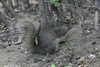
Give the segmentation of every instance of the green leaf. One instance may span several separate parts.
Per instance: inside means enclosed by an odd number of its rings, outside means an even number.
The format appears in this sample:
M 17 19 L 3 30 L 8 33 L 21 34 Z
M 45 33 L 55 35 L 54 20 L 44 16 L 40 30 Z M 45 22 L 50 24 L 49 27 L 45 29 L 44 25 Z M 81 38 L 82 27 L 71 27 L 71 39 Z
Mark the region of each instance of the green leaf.
M 64 66 L 67 67 L 69 66 Z
M 50 0 L 51 3 L 55 3 L 57 1 L 55 0 Z
M 54 6 L 59 6 L 59 5 L 58 1 L 60 0 L 50 0 L 51 3 L 54 3 Z
M 67 46 L 70 41 L 69 37 L 65 43 Z
M 55 67 L 54 63 L 52 66 L 51 64 L 51 67 Z
M 59 3 L 57 2 L 55 2 L 54 6 L 59 6 Z

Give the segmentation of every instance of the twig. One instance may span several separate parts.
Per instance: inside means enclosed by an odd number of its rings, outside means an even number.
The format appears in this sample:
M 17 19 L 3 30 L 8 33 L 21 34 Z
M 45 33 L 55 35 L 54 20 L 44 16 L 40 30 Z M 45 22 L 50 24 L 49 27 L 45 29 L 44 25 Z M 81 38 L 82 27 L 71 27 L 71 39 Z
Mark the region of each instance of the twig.
M 7 34 L 0 36 L 0 39 L 4 37 L 5 37 L 17 34 L 22 34 L 22 32 L 15 32 L 13 33 Z
M 98 21 L 99 23 L 99 15 L 98 10 L 95 10 L 95 21 L 94 26 L 95 30 L 99 30 Z M 99 1 L 97 0 L 95 0 L 95 6 L 97 9 L 99 5 Z
M 67 54 L 69 53 L 65 54 L 64 54 L 58 57 L 55 58 L 59 59 L 65 56 L 71 56 Z

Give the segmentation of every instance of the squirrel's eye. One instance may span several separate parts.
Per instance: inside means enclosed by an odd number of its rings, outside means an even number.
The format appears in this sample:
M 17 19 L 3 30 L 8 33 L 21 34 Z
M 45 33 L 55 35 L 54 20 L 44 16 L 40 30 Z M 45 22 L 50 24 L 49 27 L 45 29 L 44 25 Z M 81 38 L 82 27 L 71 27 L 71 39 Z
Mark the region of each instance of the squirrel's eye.
M 65 17 L 65 22 L 68 23 L 68 19 L 66 18 Z

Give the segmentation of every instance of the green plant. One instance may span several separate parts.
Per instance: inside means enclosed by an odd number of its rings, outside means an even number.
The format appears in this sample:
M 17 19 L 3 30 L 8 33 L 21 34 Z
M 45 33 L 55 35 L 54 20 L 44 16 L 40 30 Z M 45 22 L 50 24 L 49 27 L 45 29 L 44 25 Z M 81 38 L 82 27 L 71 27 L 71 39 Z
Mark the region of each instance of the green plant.
M 55 5 L 56 7 L 60 5 L 59 4 L 58 1 L 60 0 L 50 0 L 51 3 L 54 3 L 54 7 Z
M 70 41 L 70 38 L 68 38 L 65 43 L 67 46 Z
M 52 66 L 51 64 L 51 67 L 55 67 L 54 63 Z
M 63 67 L 67 67 L 69 66 L 65 66 Z
M 72 53 L 72 50 L 68 51 L 71 53 Z

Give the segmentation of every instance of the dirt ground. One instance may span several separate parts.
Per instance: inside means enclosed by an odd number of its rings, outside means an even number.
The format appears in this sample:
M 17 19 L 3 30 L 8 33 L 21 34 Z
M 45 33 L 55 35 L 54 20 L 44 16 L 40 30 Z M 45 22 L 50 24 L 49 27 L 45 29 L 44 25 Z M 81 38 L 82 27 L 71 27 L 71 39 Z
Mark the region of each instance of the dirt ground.
M 18 34 L 10 36 L 6 39 L 15 38 L 17 41 L 16 42 L 12 41 L 8 42 L 8 40 L 6 41 L 4 40 L 3 42 L 0 38 L 0 67 L 54 67 L 51 65 L 55 65 L 55 67 L 100 67 L 100 31 L 96 32 L 94 30 L 90 31 L 87 30 L 87 34 L 83 35 L 81 32 L 81 28 L 78 24 L 74 24 L 76 25 L 73 25 L 72 30 L 76 33 L 72 34 L 74 35 L 68 43 L 67 45 L 67 42 L 59 45 L 59 49 L 55 54 L 49 55 L 32 54 L 28 54 L 26 50 L 23 45 L 24 45 L 20 40 L 20 35 L 21 34 L 17 35 Z M 31 15 L 33 19 L 31 20 L 35 26 L 36 30 L 38 28 L 39 24 L 39 19 L 40 21 L 39 15 L 40 17 L 40 11 L 39 13 L 37 8 L 33 8 L 33 13 Z M 10 29 L 13 29 L 13 25 L 15 21 L 14 18 L 10 18 L 6 16 L 5 16 L 7 21 L 10 21 L 7 23 L 11 24 L 9 26 Z M 23 12 L 19 12 L 18 14 L 23 18 L 19 18 L 18 22 L 21 22 L 27 20 L 25 15 L 27 15 Z M 92 23 L 93 23 L 93 20 L 88 20 L 90 19 L 84 21 L 87 23 Z M 2 7 L 0 7 L 0 13 L 1 11 L 3 15 L 5 14 Z M 33 4 L 33 7 L 37 6 L 35 5 L 37 4 Z M 90 30 L 90 26 L 87 24 L 87 25 Z M 4 30 L 0 30 L 0 32 L 2 31 Z

